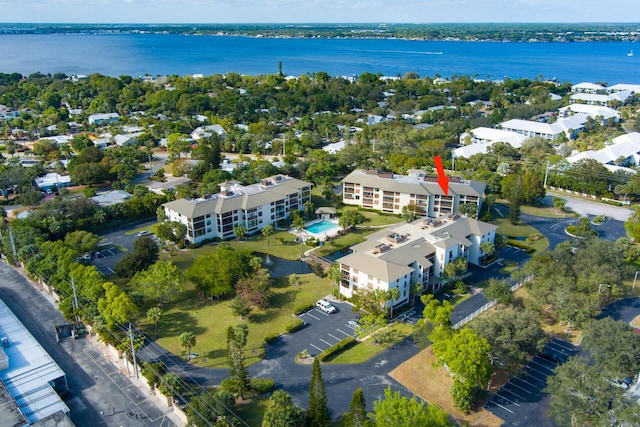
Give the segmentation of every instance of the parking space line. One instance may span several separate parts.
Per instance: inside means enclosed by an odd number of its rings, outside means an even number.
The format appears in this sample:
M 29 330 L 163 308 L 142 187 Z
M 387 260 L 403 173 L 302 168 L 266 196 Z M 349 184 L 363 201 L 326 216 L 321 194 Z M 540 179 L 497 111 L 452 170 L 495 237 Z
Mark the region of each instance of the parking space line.
M 311 343 L 310 344 L 311 346 L 315 348 L 321 352 L 325 350 L 318 347 Z
M 527 365 L 526 369 L 529 369 L 537 373 L 542 374 L 546 379 L 547 374 L 536 369 L 535 369 L 529 365 Z
M 329 314 L 317 309 L 314 310 L 326 316 L 327 318 L 329 315 Z
M 530 362 L 530 364 L 534 364 L 541 367 L 541 368 L 546 369 L 550 371 L 550 373 L 553 373 L 553 369 L 538 362 L 537 362 L 534 357 Z
M 326 341 L 321 338 L 318 338 L 319 340 L 326 344 L 330 346 L 333 345 L 333 344 Z
M 496 405 L 512 414 L 514 413 L 514 412 L 500 404 L 501 403 L 494 402 Z
M 303 313 L 302 315 L 308 315 L 313 318 L 317 320 L 319 320 L 321 319 L 315 316 L 309 312 L 305 312 L 307 313 Z
M 336 337 L 333 335 L 329 333 L 328 335 L 338 341 L 340 341 L 340 338 Z
M 527 372 L 526 377 L 541 383 L 542 384 L 544 384 L 545 381 L 532 375 L 528 373 Z M 526 383 L 531 385 L 535 387 L 539 387 L 532 383 L 531 383 L 523 378 L 522 377 L 522 381 L 526 382 Z M 525 368 L 526 370 L 526 367 Z
M 351 334 L 349 334 L 339 329 L 337 329 L 337 331 L 345 335 L 346 336 L 351 336 Z M 348 325 L 345 326 L 349 327 Z M 354 329 L 355 331 L 355 328 Z
M 516 402 L 506 397 L 502 394 L 500 394 L 499 397 L 505 401 L 505 404 L 512 404 L 519 407 L 520 405 Z M 498 393 L 500 393 L 499 391 Z
M 531 391 L 528 390 L 524 388 L 519 386 L 516 384 L 511 380 L 507 383 L 507 385 L 511 385 L 529 394 L 532 394 Z
M 501 392 L 505 392 L 510 394 L 516 397 L 516 399 L 520 399 L 523 400 L 523 397 L 512 391 L 504 387 L 499 391 Z M 513 402 L 516 406 L 520 406 L 518 402 L 515 400 L 513 400 Z

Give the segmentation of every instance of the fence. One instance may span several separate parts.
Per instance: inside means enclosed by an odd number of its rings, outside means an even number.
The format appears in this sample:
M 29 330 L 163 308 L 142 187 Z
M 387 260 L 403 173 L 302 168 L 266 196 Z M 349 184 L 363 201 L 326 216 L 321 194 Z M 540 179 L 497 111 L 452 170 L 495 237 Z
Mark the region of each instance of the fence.
M 453 329 L 457 329 L 469 322 L 476 317 L 490 309 L 496 305 L 498 301 L 494 300 L 487 303 L 452 326 Z M 533 276 L 528 276 L 519 282 L 514 284 L 510 287 L 510 291 L 514 292 L 522 286 L 533 278 Z

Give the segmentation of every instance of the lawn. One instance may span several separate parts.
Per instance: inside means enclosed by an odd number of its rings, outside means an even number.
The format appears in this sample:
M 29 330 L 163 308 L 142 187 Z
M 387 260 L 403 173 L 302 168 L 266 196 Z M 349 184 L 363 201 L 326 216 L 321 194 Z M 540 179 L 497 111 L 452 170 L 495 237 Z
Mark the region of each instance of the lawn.
M 453 381 L 442 366 L 436 365 L 436 359 L 429 347 L 404 363 L 391 372 L 390 376 L 427 402 L 435 404 L 451 415 L 460 425 L 480 425 L 486 427 L 497 427 L 502 425 L 503 421 L 491 413 L 482 408 L 465 414 L 454 407 L 450 392 Z
M 381 331 L 377 333 L 376 337 L 377 343 L 374 343 L 371 337 L 364 341 L 358 343 L 354 346 L 337 356 L 328 363 L 333 364 L 353 364 L 362 363 L 375 356 L 406 338 L 413 332 L 413 325 L 399 322 L 396 322 L 389 325 Z
M 307 303 L 312 303 L 331 292 L 331 285 L 328 279 L 321 279 L 312 274 L 298 275 L 300 285 L 290 286 L 286 277 L 276 279 L 269 308 L 252 312 L 244 321 L 232 313 L 230 306 L 231 299 L 212 302 L 201 297 L 192 285 L 187 285 L 176 300 L 162 307 L 163 314 L 158 326 L 158 343 L 176 355 L 186 356 L 186 350 L 180 347 L 178 337 L 182 332 L 191 331 L 196 335 L 196 344 L 191 350 L 200 356 L 191 362 L 199 366 L 214 367 L 226 367 L 226 327 L 246 321 L 249 328 L 247 348 L 247 360 L 249 364 L 259 361 L 263 356 L 263 342 L 265 337 L 270 334 L 284 331 L 285 327 L 297 318 L 292 314 L 295 308 Z M 153 327 L 143 318 L 143 327 L 151 336 L 153 332 Z
M 508 218 L 502 218 L 498 217 L 491 222 L 498 226 L 496 233 L 512 237 L 523 237 L 527 238 L 533 235 L 543 235 L 538 230 L 531 226 L 523 223 L 513 224 L 510 222 Z M 549 247 L 549 243 L 547 238 L 543 237 L 538 240 L 529 242 L 525 242 L 539 253 Z

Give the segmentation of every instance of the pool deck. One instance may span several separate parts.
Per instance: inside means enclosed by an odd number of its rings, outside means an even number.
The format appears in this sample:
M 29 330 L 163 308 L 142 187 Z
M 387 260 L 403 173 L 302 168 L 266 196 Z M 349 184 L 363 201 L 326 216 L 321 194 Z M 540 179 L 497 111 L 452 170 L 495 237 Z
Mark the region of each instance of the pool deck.
M 297 236 L 305 241 L 312 237 L 321 241 L 325 241 L 327 237 L 332 237 L 338 234 L 342 229 L 342 227 L 338 226 L 337 220 L 320 219 L 316 219 L 308 222 L 304 224 L 304 228 L 324 221 L 330 222 L 336 226 L 320 233 L 314 233 L 306 229 L 303 230 L 299 235 L 298 231 L 294 228 L 290 228 L 289 231 L 292 234 Z

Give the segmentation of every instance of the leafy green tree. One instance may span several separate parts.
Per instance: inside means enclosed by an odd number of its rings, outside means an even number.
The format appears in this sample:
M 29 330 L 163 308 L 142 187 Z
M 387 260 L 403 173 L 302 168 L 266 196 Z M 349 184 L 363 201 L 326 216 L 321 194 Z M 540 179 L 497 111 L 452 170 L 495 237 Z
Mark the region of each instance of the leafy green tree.
M 179 375 L 173 372 L 169 372 L 161 378 L 159 390 L 163 395 L 168 396 L 172 396 L 179 395 L 182 391 L 183 387 L 182 386 L 183 382 Z
M 415 204 L 410 204 L 402 207 L 401 214 L 403 218 L 406 222 L 411 222 L 415 220 L 417 218 L 419 210 Z
M 227 327 L 227 363 L 229 367 L 229 375 L 240 398 L 244 399 L 245 395 L 249 389 L 249 380 L 246 367 L 245 348 L 247 342 L 248 328 L 246 324 L 243 323 Z
M 262 422 L 262 427 L 302 427 L 304 424 L 304 413 L 301 408 L 297 407 L 293 402 L 289 393 L 283 390 L 275 390 L 269 400 L 267 409 Z
M 583 335 L 583 346 L 589 353 L 598 367 L 612 378 L 624 378 L 640 370 L 640 335 L 625 322 L 613 320 L 610 316 L 605 318 L 591 321 L 586 325 Z
M 273 281 L 268 270 L 262 268 L 251 275 L 240 278 L 236 283 L 236 290 L 243 300 L 249 304 L 258 308 L 263 308 L 267 307 L 270 298 L 272 294 L 271 288 L 273 284 Z
M 231 309 L 234 314 L 235 315 L 241 318 L 243 318 L 250 314 L 252 308 L 242 296 L 238 295 L 231 301 L 230 306 Z
M 467 327 L 454 332 L 449 338 L 441 339 L 432 339 L 432 347 L 435 355 L 442 363 L 446 365 L 454 377 L 454 385 L 452 391 L 452 395 L 454 399 L 454 405 L 464 411 L 469 411 L 479 392 L 486 389 L 492 374 L 492 368 L 489 356 L 491 349 L 487 340 L 479 336 L 472 330 Z
M 309 408 L 307 412 L 307 421 L 310 426 L 319 427 L 328 427 L 330 424 L 330 418 L 327 403 L 327 398 L 324 383 L 320 366 L 320 362 L 319 358 L 314 358 L 310 383 L 310 387 Z
M 209 253 L 198 256 L 192 265 L 187 271 L 187 277 L 206 298 L 216 298 L 233 293 L 234 289 L 234 284 L 241 278 L 248 275 L 252 272 L 250 265 L 251 253 L 247 251 L 241 251 L 228 247 L 219 246 L 217 249 Z
M 264 226 L 261 231 L 262 235 L 267 239 L 267 243 L 268 247 L 270 245 L 269 238 L 273 233 L 274 231 L 274 227 L 271 225 L 268 224 Z
M 483 254 L 484 263 L 486 263 L 487 258 L 494 254 L 495 250 L 495 244 L 489 241 L 485 241 L 480 244 L 480 249 Z
M 235 412 L 236 402 L 235 397 L 230 393 L 224 390 L 216 391 L 209 389 L 191 399 L 186 409 L 188 421 L 189 425 L 199 427 L 208 427 L 212 425 L 219 425 L 216 423 L 221 422 L 224 426 L 226 414 Z
M 418 297 L 422 296 L 422 295 L 424 291 L 424 287 L 423 283 L 416 281 L 411 283 L 410 287 L 411 303 L 412 307 L 415 303 L 415 298 Z
M 631 425 L 640 419 L 640 410 L 637 404 L 626 396 L 623 388 L 616 386 L 608 374 L 597 365 L 590 365 L 585 359 L 578 357 L 572 357 L 565 363 L 556 368 L 554 374 L 547 379 L 547 387 L 545 391 L 551 395 L 551 415 L 559 426 L 580 426 L 610 425 L 627 421 Z
M 363 390 L 360 388 L 358 388 L 354 391 L 350 405 L 349 410 L 345 417 L 345 427 L 367 427 L 369 419 L 368 419 L 366 411 L 366 404 Z
M 117 275 L 121 277 L 132 277 L 138 272 L 145 270 L 159 259 L 159 249 L 156 243 L 149 237 L 145 236 L 134 241 L 133 247 L 133 251 L 127 253 L 115 264 L 114 269 Z
M 468 218 L 470 218 L 477 219 L 478 215 L 478 205 L 475 203 L 468 202 L 470 203 L 465 203 L 460 205 L 458 209 L 458 212 L 462 215 Z
M 539 317 L 533 312 L 526 310 L 505 309 L 496 312 L 490 316 L 480 317 L 471 324 L 471 328 L 480 336 L 487 340 L 491 348 L 491 359 L 493 364 L 501 367 L 509 372 L 516 373 L 534 356 L 542 351 L 547 340 L 546 336 L 540 324 Z
M 495 300 L 501 304 L 510 304 L 513 300 L 513 294 L 511 291 L 511 286 L 507 279 L 501 279 L 491 278 L 488 282 L 485 290 L 484 291 L 485 296 L 490 300 Z
M 373 412 L 369 414 L 373 421 L 373 425 L 377 427 L 400 426 L 416 426 L 447 427 L 452 425 L 450 421 L 447 413 L 435 405 L 419 402 L 415 397 L 409 398 L 400 395 L 398 391 L 394 392 L 388 387 L 385 391 L 383 399 L 375 401 L 373 405 Z
M 339 226 L 346 230 L 350 230 L 357 225 L 363 223 L 366 219 L 361 213 L 354 209 L 344 210 L 338 221 Z
M 79 230 L 68 233 L 65 237 L 65 243 L 69 246 L 77 250 L 81 253 L 94 251 L 98 246 L 100 239 L 98 236 L 93 233 L 82 230 Z
M 190 360 L 191 354 L 191 348 L 196 345 L 196 337 L 194 333 L 189 331 L 187 331 L 180 334 L 179 338 L 180 346 L 187 350 L 187 360 Z
M 103 282 L 105 292 L 104 296 L 98 300 L 98 309 L 99 313 L 104 319 L 108 329 L 114 329 L 117 323 L 124 324 L 128 323 L 134 316 L 137 312 L 138 308 L 129 296 L 123 292 L 114 284 L 110 282 Z
M 147 296 L 163 303 L 167 302 L 172 298 L 179 293 L 182 287 L 182 274 L 179 267 L 169 261 L 158 261 L 146 270 L 136 273 L 130 281 L 130 285 L 140 290 Z
M 160 320 L 162 316 L 162 310 L 158 307 L 151 307 L 146 313 L 148 321 L 152 322 L 154 325 L 155 334 L 157 335 L 157 325 Z

